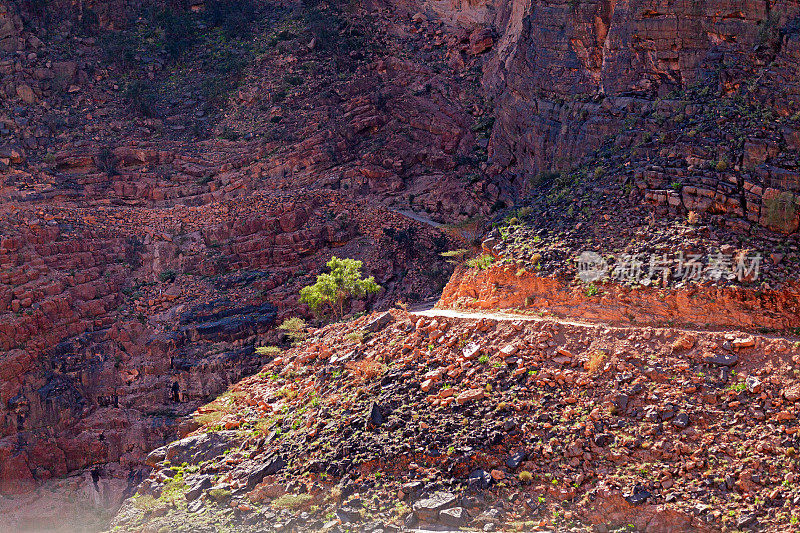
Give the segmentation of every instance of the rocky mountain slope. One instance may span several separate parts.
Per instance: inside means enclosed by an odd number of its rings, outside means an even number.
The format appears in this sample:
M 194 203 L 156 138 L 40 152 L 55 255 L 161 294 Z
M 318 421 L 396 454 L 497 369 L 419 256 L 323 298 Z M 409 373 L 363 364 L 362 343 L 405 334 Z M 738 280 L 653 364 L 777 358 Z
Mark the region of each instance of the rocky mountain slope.
M 75 473 L 81 490 L 109 509 L 140 487 L 115 521 L 120 528 L 174 528 L 189 516 L 196 528 L 283 526 L 387 529 L 417 520 L 486 527 L 612 527 L 706 529 L 791 526 L 794 411 L 791 391 L 800 299 L 796 276 L 800 262 L 800 111 L 798 99 L 800 4 L 793 0 L 674 2 L 648 0 L 322 2 L 105 0 L 42 2 L 0 2 L 0 493 L 30 491 L 45 481 Z M 434 326 L 398 311 L 369 333 L 365 319 L 314 332 L 315 340 L 275 358 L 264 345 L 287 345 L 274 326 L 292 315 L 312 316 L 297 298 L 332 255 L 359 258 L 384 289 L 352 313 L 434 298 L 445 288 L 441 306 L 488 310 L 501 308 L 569 320 L 576 317 L 614 324 L 614 330 L 549 322 L 501 324 L 442 318 Z M 673 267 L 629 283 L 613 278 L 620 254 L 641 258 L 701 254 L 700 283 L 682 283 Z M 609 274 L 588 285 L 577 281 L 576 259 L 588 249 L 610 261 Z M 758 274 L 714 276 L 714 256 L 732 262 L 759 256 Z M 590 415 L 638 378 L 633 404 Z M 725 459 L 739 469 L 733 481 L 699 473 Z M 456 269 L 440 253 L 460 248 L 479 255 Z M 724 447 L 731 440 L 765 456 L 757 465 Z M 575 420 L 583 417 L 581 453 L 567 456 Z M 319 408 L 339 394 L 353 408 L 345 416 Z M 453 380 L 442 390 L 428 367 L 438 360 Z M 208 456 L 192 457 L 184 444 L 166 444 L 199 429 L 190 439 Z M 643 414 L 666 396 L 676 407 L 670 416 Z M 705 444 L 690 470 L 680 465 L 698 441 Z M 495 421 L 487 434 L 452 429 Z M 524 469 L 504 463 L 519 451 L 531 462 Z M 486 349 L 467 357 L 463 351 L 471 338 Z M 658 460 L 660 473 L 623 472 L 626 462 L 650 472 Z M 759 385 L 724 370 L 736 364 Z M 581 345 L 600 330 L 597 351 Z M 566 371 L 573 381 L 535 377 Z M 551 332 L 557 342 L 522 340 Z M 732 363 L 730 345 L 750 357 Z M 522 355 L 496 355 L 507 343 Z M 403 421 L 384 432 L 395 410 Z M 702 332 L 711 325 L 736 332 Z M 625 450 L 605 453 L 618 440 Z M 322 497 L 335 484 L 340 496 Z
M 477 74 L 444 83 L 449 74 L 415 54 L 416 49 L 431 62 L 437 51 L 423 51 L 428 33 L 409 21 L 401 37 L 365 22 L 329 33 L 319 31 L 319 21 L 339 25 L 338 10 L 255 4 L 243 39 L 225 33 L 237 29 L 237 10 L 220 12 L 220 22 L 202 15 L 142 11 L 132 3 L 118 20 L 98 19 L 99 30 L 79 25 L 101 7 L 84 5 L 80 21 L 58 25 L 23 3 L 3 6 L 5 116 L 0 255 L 0 348 L 3 352 L 0 463 L 3 490 L 14 490 L 95 464 L 118 462 L 123 468 L 137 469 L 147 451 L 186 431 L 186 414 L 263 364 L 252 343 L 283 318 L 308 311 L 297 304 L 297 293 L 333 254 L 361 259 L 385 290 L 369 305 L 384 306 L 398 299 L 423 299 L 444 285 L 451 268 L 438 254 L 450 248 L 449 237 L 393 211 L 412 208 L 455 220 L 488 211 L 481 183 L 465 189 L 458 177 L 478 164 L 466 154 L 480 133 L 473 132 L 474 116 L 483 112 L 476 91 Z M 179 58 L 164 50 L 176 26 L 195 35 Z M 208 62 L 231 62 L 245 54 L 253 63 L 209 67 Z M 195 73 L 206 68 L 208 84 L 197 87 Z
M 154 471 L 114 519 L 114 529 L 153 531 L 191 526 L 191 530 L 293 531 L 397 531 L 408 527 L 493 530 L 642 531 L 797 530 L 796 462 L 800 345 L 796 338 L 738 332 L 706 332 L 647 327 L 610 327 L 517 316 L 479 318 L 415 315 L 395 310 L 316 330 L 301 347 L 282 352 L 255 376 L 243 380 L 195 415 L 204 425 L 191 436 L 154 451 L 147 459 Z

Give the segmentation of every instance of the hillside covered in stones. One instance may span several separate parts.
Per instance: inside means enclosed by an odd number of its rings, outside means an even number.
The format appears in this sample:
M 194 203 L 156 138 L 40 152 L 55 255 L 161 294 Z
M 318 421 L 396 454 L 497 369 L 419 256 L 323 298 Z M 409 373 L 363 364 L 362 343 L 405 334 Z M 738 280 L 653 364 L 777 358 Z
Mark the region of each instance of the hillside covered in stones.
M 43 491 L 76 493 L 95 521 L 85 529 L 161 530 L 280 529 L 401 529 L 427 525 L 497 529 L 784 530 L 794 526 L 795 373 L 800 307 L 800 3 L 794 0 L 638 0 L 400 1 L 0 0 L 0 510 L 12 527 L 78 528 L 85 515 L 66 525 Z M 391 314 L 325 326 L 297 297 L 334 256 L 359 259 L 383 289 L 348 308 L 349 317 L 394 308 Z M 620 280 L 621 256 L 643 261 L 670 256 L 670 267 Z M 296 348 L 276 326 L 296 315 L 312 322 L 311 337 Z M 580 253 L 597 251 L 610 268 L 589 285 L 580 280 Z M 402 309 L 441 296 L 434 325 Z M 696 278 L 685 282 L 672 259 L 697 255 Z M 758 256 L 758 271 L 736 272 L 736 265 Z M 514 319 L 486 322 L 498 310 L 516 314 Z M 713 258 L 731 267 L 719 275 Z
M 379 531 L 474 528 L 486 531 L 642 531 L 797 530 L 796 462 L 800 340 L 741 332 L 690 332 L 665 328 L 580 325 L 527 317 L 487 318 L 424 316 L 395 311 L 313 331 L 302 347 L 280 353 L 255 376 L 243 380 L 195 415 L 204 425 L 193 435 L 152 452 L 147 460 L 154 470 L 111 523 L 121 530 L 179 529 L 187 522 L 198 532 L 230 527 L 244 531 Z

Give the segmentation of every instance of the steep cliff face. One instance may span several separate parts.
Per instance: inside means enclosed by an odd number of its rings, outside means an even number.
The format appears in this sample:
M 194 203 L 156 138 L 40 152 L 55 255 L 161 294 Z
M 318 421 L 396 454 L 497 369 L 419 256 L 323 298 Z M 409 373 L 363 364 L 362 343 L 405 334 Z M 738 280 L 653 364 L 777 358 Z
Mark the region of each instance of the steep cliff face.
M 333 193 L 280 198 L 256 196 L 197 209 L 125 210 L 125 214 L 81 209 L 58 211 L 36 220 L 27 210 L 4 218 L 0 260 L 0 490 L 12 492 L 31 487 L 32 480 L 40 481 L 97 464 L 116 462 L 135 471 L 147 451 L 189 430 L 184 417 L 230 384 L 258 370 L 270 358 L 256 351 L 254 342 L 279 342 L 272 328 L 284 318 L 303 310 L 297 299 L 299 288 L 312 282 L 316 271 L 332 254 L 361 258 L 385 288 L 382 298 L 402 297 L 402 291 L 415 290 L 424 295 L 432 279 L 446 276 L 446 269 L 438 273 L 432 235 L 420 224 L 412 228 L 418 244 L 428 243 L 429 251 L 405 262 L 405 251 L 381 231 L 395 226 L 399 232 L 412 232 L 403 217 L 383 209 L 354 208 Z M 427 257 L 431 264 L 422 269 L 433 278 L 414 270 L 413 264 Z M 402 285 L 397 282 L 395 268 L 406 268 Z
M 798 2 L 546 1 L 393 3 L 342 21 L 325 12 L 310 21 L 265 1 L 264 34 L 255 34 L 251 48 L 219 49 L 203 57 L 203 46 L 216 38 L 196 44 L 187 68 L 171 63 L 156 28 L 144 24 L 118 35 L 147 2 L 107 1 L 0 4 L 0 351 L 0 482 L 8 489 L 106 461 L 137 467 L 147 450 L 189 429 L 182 421 L 201 402 L 262 365 L 253 344 L 269 337 L 274 322 L 302 309 L 296 295 L 332 254 L 359 257 L 385 288 L 378 305 L 433 295 L 449 268 L 439 256 L 448 239 L 391 211 L 411 208 L 448 222 L 494 213 L 493 207 L 518 203 L 545 170 L 568 170 L 588 161 L 595 184 L 629 197 L 633 210 L 650 201 L 671 217 L 695 210 L 725 218 L 726 227 L 743 235 L 762 228 L 794 234 L 800 224 L 800 177 L 796 152 L 800 150 Z M 220 74 L 219 63 L 235 72 L 237 84 L 221 88 L 199 84 L 197 72 Z M 120 59 L 100 49 L 100 37 L 140 37 Z M 227 63 L 245 49 L 253 63 L 237 71 Z
M 771 96 L 774 104 L 786 113 L 798 100 L 798 35 L 793 25 L 800 10 L 798 2 L 673 2 L 644 0 L 624 2 L 514 2 L 498 4 L 493 22 L 501 36 L 491 66 L 486 70 L 484 81 L 488 90 L 497 96 L 498 121 L 493 136 L 493 152 L 496 164 L 525 173 L 567 166 L 579 155 L 597 147 L 603 136 L 616 130 L 623 119 L 610 116 L 602 106 L 585 114 L 585 102 L 624 97 L 648 98 L 662 97 L 674 90 L 700 84 L 726 91 L 747 80 L 761 77 L 766 86 L 780 79 L 781 90 Z
M 488 98 L 492 99 L 494 117 L 486 170 L 506 205 L 519 204 L 546 172 L 569 172 L 581 164 L 604 165 L 608 152 L 596 159 L 596 151 L 609 142 L 627 167 L 611 172 L 620 183 L 634 181 L 641 193 L 640 201 L 654 203 L 674 213 L 700 212 L 735 217 L 747 221 L 739 227 L 760 226 L 792 234 L 800 224 L 800 176 L 795 156 L 800 138 L 797 109 L 800 98 L 800 4 L 794 1 L 673 2 L 661 1 L 520 1 L 504 2 L 472 2 L 448 1 L 398 5 L 410 13 L 417 9 L 446 21 L 485 57 L 481 79 Z M 745 111 L 723 112 L 718 102 L 733 102 Z M 672 190 L 675 183 L 689 186 L 683 192 Z M 784 214 L 781 223 L 774 222 L 776 209 Z
M 9 0 L 8 5 L 23 19 L 35 27 L 56 27 L 65 28 L 84 33 L 99 29 L 117 29 L 126 27 L 140 15 L 142 9 L 152 8 L 159 9 L 166 7 L 186 9 L 203 4 L 202 0 L 51 0 L 43 3 L 33 0 Z
M 230 384 L 260 369 L 268 358 L 254 349 L 261 343 L 281 343 L 273 327 L 288 316 L 311 313 L 298 302 L 298 290 L 313 281 L 331 255 L 358 258 L 385 289 L 368 305 L 380 306 L 432 296 L 445 283 L 451 268 L 438 254 L 450 247 L 448 237 L 396 211 L 411 208 L 432 217 L 457 219 L 489 211 L 488 183 L 466 179 L 479 165 L 470 155 L 479 137 L 487 143 L 485 131 L 471 129 L 481 108 L 477 76 L 451 84 L 438 54 L 422 48 L 436 28 L 421 30 L 410 21 L 400 23 L 412 53 L 402 58 L 397 35 L 385 36 L 393 25 L 386 19 L 369 31 L 347 25 L 348 35 L 310 31 L 306 11 L 255 2 L 262 25 L 245 39 L 218 37 L 224 29 L 204 30 L 202 15 L 176 9 L 177 31 L 195 32 L 197 57 L 173 62 L 158 24 L 130 20 L 145 4 L 134 2 L 48 3 L 46 12 L 33 12 L 38 3 L 14 2 L 0 9 L 0 325 L 0 493 L 26 490 L 47 479 L 105 463 L 112 472 L 131 471 L 132 484 L 146 452 L 190 430 L 189 413 Z M 213 81 L 234 79 L 235 83 L 206 87 L 196 73 L 201 70 Z M 125 58 L 110 55 L 107 40 L 122 42 Z M 98 16 L 93 27 L 80 27 L 90 8 Z M 323 11 L 315 16 L 338 28 L 335 14 Z M 64 10 L 63 21 L 48 19 L 56 8 Z M 234 69 L 245 57 L 253 62 Z

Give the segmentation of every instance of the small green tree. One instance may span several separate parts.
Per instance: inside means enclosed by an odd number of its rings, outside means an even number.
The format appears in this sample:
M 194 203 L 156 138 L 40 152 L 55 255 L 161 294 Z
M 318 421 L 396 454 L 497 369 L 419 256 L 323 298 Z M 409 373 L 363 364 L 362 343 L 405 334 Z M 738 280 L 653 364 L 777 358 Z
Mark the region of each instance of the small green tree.
M 326 265 L 331 272 L 318 275 L 316 283 L 300 290 L 300 301 L 307 304 L 316 312 L 328 306 L 337 318 L 341 318 L 344 314 L 344 305 L 350 298 L 362 298 L 368 294 L 378 292 L 381 287 L 374 281 L 374 277 L 363 279 L 361 275 L 362 261 L 346 258 L 342 260 L 334 256 Z

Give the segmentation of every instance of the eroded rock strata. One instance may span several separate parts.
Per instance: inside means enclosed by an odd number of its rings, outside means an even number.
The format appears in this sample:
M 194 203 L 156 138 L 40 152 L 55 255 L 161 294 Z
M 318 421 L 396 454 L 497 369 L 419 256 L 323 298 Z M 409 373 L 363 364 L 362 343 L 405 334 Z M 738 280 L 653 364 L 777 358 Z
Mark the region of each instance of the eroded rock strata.
M 129 528 L 158 522 L 162 487 L 173 470 L 162 459 L 143 462 L 150 451 L 198 429 L 213 436 L 221 429 L 197 417 L 205 403 L 269 363 L 280 376 L 286 369 L 255 347 L 287 343 L 274 327 L 289 315 L 311 316 L 297 297 L 332 255 L 359 258 L 384 289 L 369 301 L 354 303 L 353 312 L 424 300 L 441 292 L 454 268 L 441 252 L 468 247 L 485 262 L 459 267 L 441 304 L 475 309 L 515 308 L 562 317 L 633 323 L 786 329 L 775 353 L 788 354 L 798 314 L 796 275 L 800 266 L 800 110 L 798 103 L 800 4 L 794 1 L 576 1 L 323 3 L 106 1 L 84 2 L 1 2 L 0 14 L 0 492 L 28 491 L 45 481 L 66 476 L 112 508 L 158 466 L 140 492 L 160 503 L 133 511 L 129 501 L 117 523 Z M 644 491 L 661 505 L 659 488 L 638 482 L 623 495 L 597 481 L 605 507 L 574 512 L 583 525 L 629 519 L 642 529 L 738 527 L 787 525 L 792 491 L 767 492 L 790 452 L 794 415 L 780 397 L 743 382 L 750 394 L 760 395 L 758 451 L 776 460 L 741 467 L 770 473 L 703 484 L 743 498 L 758 492 L 760 504 L 735 508 L 737 519 L 673 505 L 648 513 L 631 509 Z M 623 288 L 604 278 L 589 290 L 575 281 L 574 260 L 586 249 L 617 254 L 699 253 L 758 254 L 764 261 L 758 279 L 725 278 L 716 286 L 677 286 L 670 280 Z M 440 519 L 450 526 L 510 523 L 470 500 L 460 506 L 423 483 L 428 508 L 410 501 L 412 519 Z M 235 523 L 254 509 L 249 486 L 219 489 L 235 493 Z M 282 511 L 252 522 L 324 526 Z M 352 501 L 336 511 L 337 528 L 365 518 Z M 186 474 L 231 475 L 215 456 Z M 192 492 L 198 511 L 215 502 L 204 479 Z M 165 505 L 167 525 L 184 518 L 181 493 Z M 235 411 L 222 449 L 243 443 Z M 542 479 L 530 512 L 551 512 Z M 296 495 L 301 486 L 279 486 L 264 498 Z M 347 489 L 350 464 L 329 473 Z M 660 487 L 685 473 L 665 465 Z M 583 464 L 599 481 L 602 464 Z M 698 490 L 690 473 L 683 494 Z M 113 485 L 101 499 L 100 478 Z M 724 442 L 721 426 L 706 433 Z M 277 446 L 261 437 L 260 452 Z M 476 522 L 475 509 L 494 515 Z M 705 438 L 679 427 L 686 439 Z M 779 429 L 764 421 L 781 415 Z

